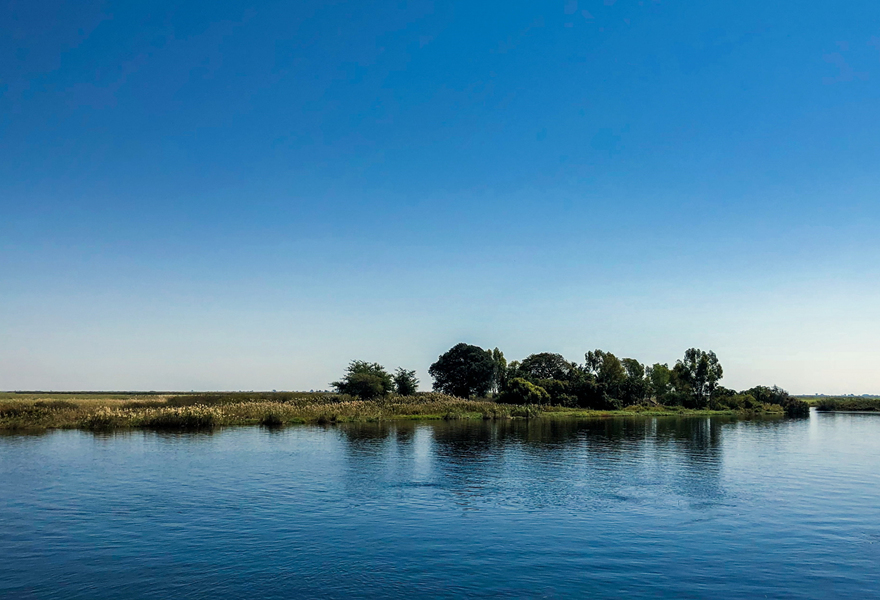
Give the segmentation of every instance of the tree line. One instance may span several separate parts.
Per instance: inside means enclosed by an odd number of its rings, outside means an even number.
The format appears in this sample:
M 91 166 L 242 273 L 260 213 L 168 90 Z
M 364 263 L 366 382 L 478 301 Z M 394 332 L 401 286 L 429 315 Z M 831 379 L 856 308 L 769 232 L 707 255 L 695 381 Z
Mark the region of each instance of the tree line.
M 780 388 L 761 386 L 738 392 L 719 385 L 724 370 L 714 352 L 691 348 L 672 367 L 664 363 L 645 365 L 632 358 L 619 358 L 612 353 L 596 349 L 586 353 L 583 363 L 569 361 L 559 354 L 546 352 L 532 354 L 521 361 L 508 362 L 498 348 L 487 350 L 474 345 L 459 343 L 443 354 L 429 368 L 434 390 L 462 398 L 491 396 L 497 402 L 517 404 L 552 405 L 602 410 L 613 410 L 635 405 L 652 404 L 698 409 L 726 410 L 753 410 L 768 404 L 780 405 L 791 415 L 807 414 L 809 407 Z M 392 375 L 377 363 L 353 360 L 341 381 L 332 384 L 338 392 L 369 399 L 392 393 L 412 395 L 419 385 L 414 372 L 399 367 Z

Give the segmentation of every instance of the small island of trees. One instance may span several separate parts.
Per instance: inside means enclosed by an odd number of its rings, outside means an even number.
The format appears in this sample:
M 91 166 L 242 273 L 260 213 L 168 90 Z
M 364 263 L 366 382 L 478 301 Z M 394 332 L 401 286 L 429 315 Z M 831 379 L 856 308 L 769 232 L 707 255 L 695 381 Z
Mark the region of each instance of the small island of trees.
M 780 407 L 788 416 L 806 416 L 809 406 L 778 387 L 757 386 L 747 390 L 737 391 L 719 385 L 724 370 L 714 352 L 691 348 L 671 367 L 663 362 L 647 366 L 632 358 L 619 358 L 612 353 L 597 349 L 586 353 L 583 363 L 571 362 L 558 353 L 543 352 L 530 355 L 520 361 L 508 362 L 498 348 L 490 350 L 460 342 L 440 356 L 429 368 L 435 391 L 461 398 L 488 398 L 504 404 L 565 407 L 609 411 L 641 406 L 670 407 L 698 410 L 735 411 L 760 411 L 766 407 Z M 332 384 L 338 393 L 370 400 L 393 393 L 406 396 L 414 394 L 419 384 L 414 372 L 399 368 L 392 376 L 380 364 L 353 360 L 341 380 Z
M 635 413 L 658 415 L 726 414 L 808 416 L 809 405 L 777 387 L 758 386 L 739 392 L 719 385 L 724 372 L 716 354 L 695 348 L 688 349 L 674 365 L 662 364 L 645 365 L 633 358 L 621 358 L 602 350 L 586 351 L 583 362 L 569 361 L 558 353 L 540 352 L 509 363 L 498 348 L 490 350 L 461 342 L 442 354 L 428 369 L 435 391 L 420 393 L 416 371 L 400 367 L 391 373 L 381 363 L 353 360 L 338 381 L 331 383 L 336 392 L 203 392 L 195 393 L 153 392 L 70 392 L 66 393 L 20 392 L 0 393 L 0 431 L 69 428 L 96 430 L 135 428 L 162 430 L 200 430 L 232 425 L 256 425 L 278 427 L 296 423 L 332 424 L 346 422 L 373 422 L 397 419 L 484 419 L 593 417 Z M 848 410 L 855 403 L 842 404 L 829 401 L 819 405 L 820 410 Z M 860 400 L 856 409 L 865 410 L 866 402 Z

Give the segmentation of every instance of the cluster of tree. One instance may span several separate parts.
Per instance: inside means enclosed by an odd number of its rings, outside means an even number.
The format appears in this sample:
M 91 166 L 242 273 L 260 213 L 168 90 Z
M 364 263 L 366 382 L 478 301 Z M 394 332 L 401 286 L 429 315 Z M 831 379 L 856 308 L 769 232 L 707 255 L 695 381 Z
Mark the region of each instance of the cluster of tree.
M 385 396 L 392 392 L 406 396 L 415 394 L 418 389 L 419 380 L 417 379 L 415 370 L 407 370 L 401 367 L 392 374 L 387 372 L 383 366 L 377 363 L 355 360 L 350 363 L 342 379 L 331 384 L 338 393 L 351 395 L 366 399 L 370 399 Z
M 608 410 L 643 404 L 653 404 L 700 409 L 758 410 L 766 404 L 781 405 L 788 414 L 801 416 L 808 413 L 808 406 L 777 387 L 758 386 L 741 393 L 718 385 L 724 371 L 714 352 L 691 348 L 671 367 L 663 362 L 647 366 L 632 358 L 619 358 L 612 353 L 599 350 L 586 352 L 583 364 L 569 361 L 559 354 L 546 352 L 533 354 L 520 361 L 508 363 L 500 349 L 485 350 L 477 346 L 459 343 L 443 354 L 429 368 L 434 390 L 464 398 L 493 396 L 502 403 L 552 405 Z M 412 395 L 417 392 L 419 382 L 414 371 L 398 368 L 392 375 L 379 363 L 352 361 L 341 380 L 331 384 L 337 392 L 370 399 L 390 394 Z
M 747 402 L 751 397 L 754 402 L 761 404 L 772 404 L 782 406 L 785 410 L 786 414 L 790 416 L 804 417 L 809 415 L 809 404 L 790 395 L 787 391 L 775 385 L 771 387 L 761 386 L 756 386 L 738 395 L 733 393 L 729 395 L 728 405 L 739 396 L 744 398 Z M 723 389 L 726 393 L 731 391 Z
M 495 391 L 499 402 L 518 404 L 548 404 L 596 409 L 619 409 L 627 406 L 650 403 L 699 409 L 756 409 L 768 403 L 782 406 L 791 414 L 801 414 L 808 409 L 806 404 L 796 400 L 779 388 L 756 387 L 741 393 L 718 386 L 724 371 L 714 352 L 691 348 L 672 366 L 659 363 L 647 366 L 632 358 L 620 358 L 609 352 L 597 350 L 586 353 L 582 364 L 569 361 L 559 354 L 543 352 L 508 364 L 500 350 L 484 350 L 476 346 L 460 343 L 442 355 L 429 369 L 436 390 L 461 397 L 482 396 Z

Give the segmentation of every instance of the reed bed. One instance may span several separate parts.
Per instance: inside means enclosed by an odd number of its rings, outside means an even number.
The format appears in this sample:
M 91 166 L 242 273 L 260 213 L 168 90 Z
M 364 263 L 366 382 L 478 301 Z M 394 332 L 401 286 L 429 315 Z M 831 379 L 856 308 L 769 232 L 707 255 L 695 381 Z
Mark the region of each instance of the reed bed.
M 124 428 L 143 428 L 161 430 L 201 430 L 234 425 L 258 425 L 273 427 L 297 423 L 323 424 L 349 422 L 372 422 L 396 419 L 509 418 L 513 412 L 510 407 L 483 400 L 468 400 L 435 393 L 404 397 L 392 396 L 379 400 L 367 401 L 343 395 L 306 393 L 300 394 L 264 394 L 236 395 L 212 394 L 123 398 L 73 397 L 62 399 L 25 397 L 0 399 L 0 430 L 42 430 L 52 428 L 79 428 L 91 430 L 108 430 Z
M 412 396 L 390 396 L 376 400 L 362 400 L 346 395 L 322 393 L 214 393 L 145 396 L 4 394 L 0 396 L 0 431 L 37 431 L 55 428 L 78 428 L 97 431 L 131 428 L 180 431 L 208 430 L 224 426 L 253 425 L 276 427 L 299 423 L 326 424 L 412 419 L 513 419 L 592 417 L 631 415 L 685 415 L 740 414 L 735 411 L 692 411 L 673 407 L 651 406 L 630 407 L 621 411 L 597 411 L 563 407 L 501 404 L 485 399 L 464 399 L 437 393 L 423 393 Z

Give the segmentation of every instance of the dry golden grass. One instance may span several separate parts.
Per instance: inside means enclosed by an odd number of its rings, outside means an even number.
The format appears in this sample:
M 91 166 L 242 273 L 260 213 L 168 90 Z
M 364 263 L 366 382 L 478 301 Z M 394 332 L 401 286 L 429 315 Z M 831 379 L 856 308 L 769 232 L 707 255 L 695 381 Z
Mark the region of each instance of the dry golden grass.
M 437 393 L 430 393 L 404 397 L 396 396 L 367 401 L 343 395 L 320 393 L 220 393 L 177 395 L 71 394 L 8 394 L 0 394 L 0 430 L 17 431 L 56 428 L 80 428 L 94 430 L 107 430 L 123 428 L 142 428 L 186 431 L 238 425 L 261 425 L 271 427 L 300 423 L 324 424 L 350 422 L 370 422 L 405 419 L 469 419 L 552 418 L 630 416 L 737 414 L 733 411 L 697 411 L 657 406 L 637 406 L 618 411 L 602 411 L 546 406 L 516 406 L 496 403 L 489 400 L 469 400 Z
M 489 401 L 467 400 L 441 394 L 424 394 L 406 397 L 393 396 L 379 400 L 369 401 L 333 394 L 229 394 L 133 396 L 77 395 L 6 395 L 0 396 L 0 430 L 38 430 L 50 428 L 80 428 L 98 430 L 104 429 L 135 428 L 190 430 L 232 425 L 255 425 L 278 426 L 295 423 L 327 423 L 418 418 L 507 418 L 512 408 Z

